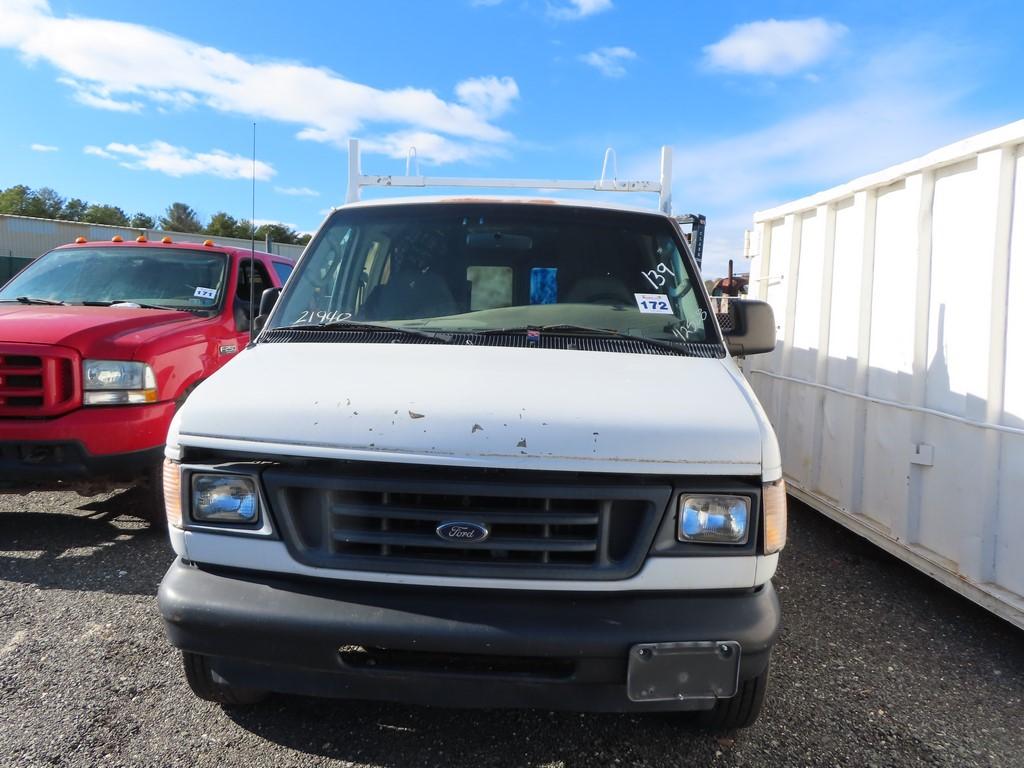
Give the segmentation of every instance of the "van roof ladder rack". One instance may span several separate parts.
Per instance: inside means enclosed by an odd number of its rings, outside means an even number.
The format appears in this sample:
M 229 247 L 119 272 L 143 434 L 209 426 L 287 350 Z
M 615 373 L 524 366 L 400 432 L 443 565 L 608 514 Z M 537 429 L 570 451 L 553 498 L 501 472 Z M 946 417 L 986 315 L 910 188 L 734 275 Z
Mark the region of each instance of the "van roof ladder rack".
M 698 267 L 702 267 L 702 258 L 706 225 L 706 216 L 702 214 L 687 214 L 675 216 L 677 222 L 682 226 L 690 225 L 691 229 L 685 235 Z
M 659 209 L 666 214 L 671 214 L 672 158 L 672 148 L 664 145 L 661 150 L 660 179 L 656 181 L 646 180 L 618 180 L 614 149 L 606 149 L 600 180 L 594 181 L 580 180 L 475 178 L 426 176 L 418 174 L 418 161 L 415 165 L 416 175 L 409 175 L 411 162 L 416 159 L 415 149 L 411 149 L 407 159 L 406 176 L 362 174 L 359 139 L 349 139 L 347 203 L 359 201 L 362 187 L 416 188 L 437 187 L 536 189 L 582 190 L 604 192 L 638 192 L 655 193 L 659 195 Z M 612 179 L 607 178 L 609 157 L 613 166 Z

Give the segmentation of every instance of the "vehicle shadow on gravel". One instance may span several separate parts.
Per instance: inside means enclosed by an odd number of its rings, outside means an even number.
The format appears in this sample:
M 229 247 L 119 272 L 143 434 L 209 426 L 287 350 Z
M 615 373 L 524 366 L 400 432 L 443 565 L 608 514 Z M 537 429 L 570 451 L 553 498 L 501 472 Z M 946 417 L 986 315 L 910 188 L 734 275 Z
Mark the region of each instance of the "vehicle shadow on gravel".
M 129 491 L 98 499 L 79 498 L 79 506 L 71 512 L 44 511 L 51 505 L 46 494 L 4 497 L 0 513 L 0 579 L 35 585 L 43 589 L 99 591 L 115 594 L 154 595 L 161 579 L 173 557 L 165 531 L 155 529 L 131 513 L 137 501 L 133 493 Z M 67 510 L 66 494 L 59 494 L 63 498 L 59 508 Z
M 558 765 L 570 768 L 617 763 L 626 765 L 644 762 L 644 755 L 671 755 L 683 762 L 710 763 L 733 738 L 700 730 L 688 714 L 646 716 L 507 710 L 467 710 L 404 706 L 371 702 L 320 700 L 282 695 L 250 710 L 224 710 L 236 724 L 262 738 L 300 752 L 339 761 L 396 768 L 419 768 L 423 766 Z

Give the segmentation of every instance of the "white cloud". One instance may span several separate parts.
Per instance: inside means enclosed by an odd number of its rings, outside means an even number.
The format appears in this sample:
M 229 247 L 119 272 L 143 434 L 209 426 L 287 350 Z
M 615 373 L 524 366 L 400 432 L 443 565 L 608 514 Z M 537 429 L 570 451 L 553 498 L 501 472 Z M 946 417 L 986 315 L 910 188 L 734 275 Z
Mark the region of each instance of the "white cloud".
M 723 39 L 704 48 L 705 64 L 710 68 L 743 73 L 781 76 L 793 73 L 820 62 L 830 54 L 848 29 L 844 25 L 819 18 L 784 21 L 772 19 L 753 22 L 737 26 Z
M 554 18 L 562 20 L 577 20 L 591 15 L 609 10 L 614 6 L 612 0 L 566 0 L 565 3 L 554 5 L 548 4 L 548 14 Z
M 59 151 L 59 147 L 53 145 L 49 145 L 38 143 L 33 143 L 29 146 L 31 150 L 36 152 L 47 153 Z
M 127 101 L 122 101 L 111 97 L 110 90 L 98 84 L 83 83 L 68 77 L 60 77 L 56 81 L 73 89 L 73 98 L 80 103 L 90 107 L 118 112 L 138 112 L 143 108 L 143 104 L 137 100 Z
M 149 99 L 160 104 L 162 108 L 173 110 L 184 110 L 193 107 L 198 103 L 198 99 L 190 92 L 181 90 L 167 91 L 158 89 L 150 91 L 147 95 Z
M 580 56 L 581 61 L 597 69 L 607 77 L 616 78 L 622 77 L 627 73 L 623 62 L 635 59 L 637 55 L 633 50 L 622 46 L 604 47 Z
M 0 16 L 4 19 L 0 27 L 0 46 L 7 47 L 14 46 L 27 35 L 31 33 L 35 18 L 40 15 L 49 11 L 47 0 L 4 0 Z
M 108 152 L 102 148 L 94 145 L 88 145 L 83 148 L 83 153 L 90 155 L 100 157 L 107 159 L 116 159 L 114 155 Z
M 287 187 L 275 186 L 274 189 L 277 193 L 290 196 L 305 196 L 314 197 L 319 196 L 320 193 L 308 187 Z
M 361 149 L 399 159 L 405 159 L 411 147 L 415 148 L 417 158 L 427 164 L 437 164 L 475 161 L 487 157 L 504 154 L 503 150 L 488 144 L 460 141 L 454 141 L 438 134 L 424 131 L 401 131 L 361 141 Z
M 456 85 L 455 92 L 459 101 L 477 113 L 489 118 L 495 118 L 507 112 L 511 105 L 519 96 L 518 86 L 513 78 L 489 76 L 464 80 Z
M 445 158 L 458 154 L 447 148 L 463 142 L 471 146 L 460 154 L 476 156 L 498 153 L 513 137 L 493 122 L 519 95 L 513 78 L 487 77 L 462 81 L 458 101 L 445 100 L 430 90 L 410 87 L 387 90 L 357 83 L 327 69 L 288 61 L 253 60 L 138 24 L 54 15 L 45 0 L 0 0 L 0 47 L 16 48 L 27 61 L 43 61 L 54 67 L 79 102 L 95 108 L 135 113 L 151 102 L 166 108 L 201 106 L 250 118 L 297 124 L 299 138 L 342 145 L 348 137 L 362 132 L 385 143 L 387 137 L 374 137 L 374 126 L 387 126 L 388 131 L 416 131 L 437 136 L 436 146 L 445 147 Z M 441 163 L 441 156 L 428 159 Z
M 104 147 L 86 146 L 83 151 L 87 154 L 118 161 L 123 167 L 135 170 L 152 170 L 174 177 L 194 175 L 211 175 L 228 179 L 251 179 L 254 170 L 251 158 L 217 149 L 206 152 L 193 152 L 188 149 L 157 140 L 145 145 L 126 144 L 113 142 Z M 255 165 L 255 178 L 262 181 L 269 180 L 276 172 L 270 164 L 258 160 Z

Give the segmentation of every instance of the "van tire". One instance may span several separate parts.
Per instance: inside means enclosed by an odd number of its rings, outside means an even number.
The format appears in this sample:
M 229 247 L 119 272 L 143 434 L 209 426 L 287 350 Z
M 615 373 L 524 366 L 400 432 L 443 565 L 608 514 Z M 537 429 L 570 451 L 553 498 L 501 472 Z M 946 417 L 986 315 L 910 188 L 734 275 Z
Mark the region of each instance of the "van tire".
M 770 670 L 770 661 L 762 673 L 758 676 L 742 682 L 735 696 L 718 701 L 713 708 L 699 713 L 698 721 L 701 726 L 710 730 L 730 730 L 749 727 L 756 721 L 761 711 L 765 698 Z
M 215 679 L 209 665 L 208 657 L 182 650 L 182 659 L 185 676 L 190 688 L 197 697 L 229 707 L 237 707 L 255 704 L 266 698 L 267 692 L 256 689 L 241 688 L 232 686 L 221 680 Z

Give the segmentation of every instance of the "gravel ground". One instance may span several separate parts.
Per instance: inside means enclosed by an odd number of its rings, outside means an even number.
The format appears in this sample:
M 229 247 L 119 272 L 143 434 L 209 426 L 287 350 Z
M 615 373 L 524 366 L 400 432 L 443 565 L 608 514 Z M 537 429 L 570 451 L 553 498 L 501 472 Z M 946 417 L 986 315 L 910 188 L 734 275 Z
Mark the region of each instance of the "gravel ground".
M 448 710 L 277 697 L 249 711 L 228 711 L 190 696 L 177 657 L 165 641 L 153 595 L 172 554 L 164 537 L 128 515 L 133 500 L 126 494 L 92 500 L 56 493 L 0 497 L 0 765 L 362 766 L 625 766 L 629 765 L 802 766 L 1024 766 L 1024 634 L 803 507 L 792 508 L 790 538 L 776 582 L 784 609 L 784 629 L 773 660 L 773 683 L 765 711 L 756 727 L 727 736 L 702 733 L 678 718 Z

